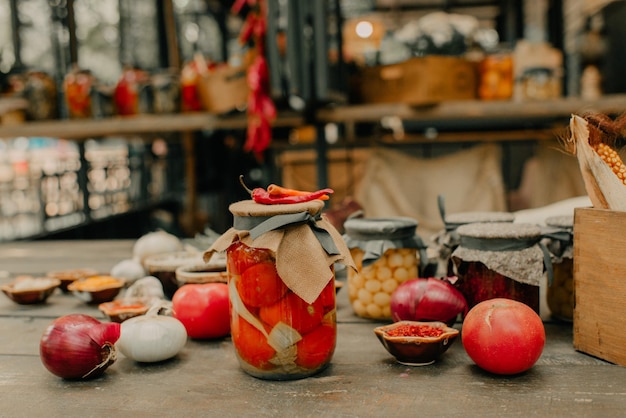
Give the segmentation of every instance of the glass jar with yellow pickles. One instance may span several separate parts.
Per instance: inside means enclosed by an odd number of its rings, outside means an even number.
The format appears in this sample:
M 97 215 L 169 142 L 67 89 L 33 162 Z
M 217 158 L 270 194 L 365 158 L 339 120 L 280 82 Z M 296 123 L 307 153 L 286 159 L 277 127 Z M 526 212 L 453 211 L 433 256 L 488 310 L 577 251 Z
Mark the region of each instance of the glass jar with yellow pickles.
M 392 292 L 402 283 L 409 279 L 419 277 L 428 263 L 426 252 L 426 246 L 416 232 L 418 224 L 415 219 L 400 217 L 402 218 L 355 218 L 347 220 L 344 224 L 345 231 L 344 239 L 349 248 L 356 266 L 356 271 L 348 271 L 347 287 L 352 308 L 356 315 L 366 318 L 384 320 L 391 319 L 390 301 Z

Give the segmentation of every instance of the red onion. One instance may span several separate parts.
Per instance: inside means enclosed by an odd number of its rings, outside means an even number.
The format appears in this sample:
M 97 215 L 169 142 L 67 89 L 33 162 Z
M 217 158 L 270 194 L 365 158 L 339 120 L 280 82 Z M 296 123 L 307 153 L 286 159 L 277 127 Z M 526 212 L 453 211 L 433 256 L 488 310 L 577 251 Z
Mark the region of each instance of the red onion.
M 406 281 L 396 288 L 392 294 L 390 304 L 393 321 L 407 320 L 418 321 L 441 321 L 450 326 L 454 323 L 459 313 L 467 314 L 468 304 L 462 293 L 446 280 L 434 278 L 414 278 Z
M 60 377 L 68 379 L 86 379 L 100 376 L 116 359 L 116 350 L 114 345 L 120 336 L 120 323 L 103 323 L 90 316 L 82 314 L 69 314 L 56 319 L 46 328 L 40 341 L 40 357 L 45 367 L 52 373 Z

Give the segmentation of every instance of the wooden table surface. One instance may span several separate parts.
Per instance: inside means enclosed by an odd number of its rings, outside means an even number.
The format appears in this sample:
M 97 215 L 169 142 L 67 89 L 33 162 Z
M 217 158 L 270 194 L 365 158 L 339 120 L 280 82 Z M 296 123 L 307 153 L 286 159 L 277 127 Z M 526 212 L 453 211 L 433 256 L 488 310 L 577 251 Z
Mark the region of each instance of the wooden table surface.
M 267 381 L 248 376 L 239 368 L 230 339 L 207 341 L 189 340 L 181 353 L 173 360 L 151 365 L 138 364 L 120 354 L 117 360 L 100 379 L 85 381 L 66 381 L 51 374 L 41 364 L 39 356 L 39 340 L 45 327 L 56 317 L 75 312 L 87 313 L 104 320 L 97 308 L 83 304 L 73 296 L 57 292 L 42 306 L 20 306 L 0 294 L 0 417 L 77 416 L 83 417 L 214 416 L 296 417 L 461 416 L 502 417 L 509 416 L 574 417 L 578 416 L 599 417 L 626 416 L 626 369 L 575 351 L 572 347 L 572 325 L 563 323 L 546 322 L 547 342 L 542 356 L 530 372 L 510 377 L 495 376 L 482 371 L 473 364 L 465 352 L 459 339 L 436 364 L 423 367 L 408 367 L 395 363 L 371 332 L 378 323 L 355 317 L 348 304 L 346 290 L 342 289 L 338 296 L 338 342 L 331 366 L 317 376 L 295 381 Z M 0 244 L 0 283 L 5 283 L 18 274 L 42 274 L 50 270 L 89 267 L 105 272 L 120 260 L 130 257 L 133 241 L 43 241 Z

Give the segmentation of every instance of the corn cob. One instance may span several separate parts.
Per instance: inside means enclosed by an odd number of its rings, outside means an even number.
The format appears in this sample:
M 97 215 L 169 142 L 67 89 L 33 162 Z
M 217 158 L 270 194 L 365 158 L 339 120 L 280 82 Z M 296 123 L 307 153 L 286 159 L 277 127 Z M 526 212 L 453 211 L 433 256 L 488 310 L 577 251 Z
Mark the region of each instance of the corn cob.
M 626 185 L 626 166 L 623 162 L 617 151 L 605 143 L 600 142 L 595 145 L 591 146 L 594 150 L 600 157 L 611 169 L 615 175 L 619 178 L 622 183 Z

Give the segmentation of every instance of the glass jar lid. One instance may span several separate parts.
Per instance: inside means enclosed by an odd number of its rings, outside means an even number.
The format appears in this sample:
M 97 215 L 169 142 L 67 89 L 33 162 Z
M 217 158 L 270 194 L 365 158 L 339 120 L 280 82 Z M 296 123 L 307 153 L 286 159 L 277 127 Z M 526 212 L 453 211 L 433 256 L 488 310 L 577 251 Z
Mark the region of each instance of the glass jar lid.
M 396 218 L 356 218 L 348 219 L 344 224 L 345 233 L 351 238 L 357 240 L 399 240 L 410 239 L 414 237 L 418 222 L 414 219 L 406 217 L 398 217 Z
M 364 251 L 363 260 L 363 266 L 369 265 L 384 255 L 387 250 L 401 248 L 412 248 L 419 251 L 420 259 L 419 271 L 423 273 L 428 263 L 427 246 L 416 232 L 418 221 L 412 218 L 404 217 L 394 218 L 356 218 L 348 219 L 344 224 L 345 233 L 343 237 L 348 248 L 359 248 Z
M 457 228 L 462 225 L 476 223 L 499 222 L 513 222 L 515 218 L 515 214 L 508 212 L 463 212 L 459 213 L 447 214 L 444 221 L 446 230 L 452 230 Z
M 548 217 L 545 221 L 546 225 L 557 228 L 572 229 L 574 223 L 574 219 L 573 215 L 563 215 L 559 216 L 552 216 Z

